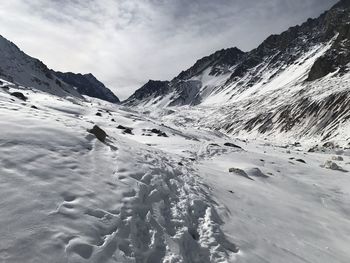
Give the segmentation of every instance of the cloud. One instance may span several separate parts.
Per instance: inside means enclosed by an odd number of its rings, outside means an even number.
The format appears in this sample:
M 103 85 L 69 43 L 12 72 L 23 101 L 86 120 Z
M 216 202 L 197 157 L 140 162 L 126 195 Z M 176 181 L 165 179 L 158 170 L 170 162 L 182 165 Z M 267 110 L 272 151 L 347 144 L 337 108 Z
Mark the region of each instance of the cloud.
M 219 49 L 234 46 L 247 50 L 254 48 L 271 33 L 278 33 L 293 25 L 303 22 L 306 18 L 317 16 L 336 2 L 331 0 L 200 0 L 59 0 L 11 0 L 0 3 L 0 33 L 15 43 L 27 53 L 44 61 L 50 67 L 60 71 L 91 72 L 113 90 L 120 98 L 125 98 L 149 79 L 170 79 L 191 65 L 199 58 Z

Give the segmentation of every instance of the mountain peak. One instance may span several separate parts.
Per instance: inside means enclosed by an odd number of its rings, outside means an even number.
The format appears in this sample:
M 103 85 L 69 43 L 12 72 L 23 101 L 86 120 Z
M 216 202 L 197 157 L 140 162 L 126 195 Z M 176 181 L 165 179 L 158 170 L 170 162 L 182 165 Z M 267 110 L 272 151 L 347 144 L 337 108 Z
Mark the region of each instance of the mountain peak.
M 222 73 L 222 71 L 238 63 L 242 59 L 245 54 L 246 53 L 236 47 L 231 47 L 233 48 L 222 49 L 211 54 L 211 55 L 204 57 L 200 59 L 190 68 L 186 70 L 181 72 L 174 80 L 186 80 L 191 78 L 202 73 L 206 69 L 211 68 L 210 75 L 216 75 Z
M 141 103 L 145 104 L 149 102 L 155 105 L 181 105 L 185 104 L 194 105 L 198 103 L 216 103 L 220 101 L 233 101 L 235 95 L 242 93 L 254 86 L 259 90 L 280 76 L 291 77 L 284 74 L 288 68 L 299 65 L 302 75 L 293 76 L 295 81 L 313 81 L 324 77 L 330 73 L 335 72 L 343 73 L 349 71 L 350 55 L 350 18 L 347 11 L 343 13 L 343 9 L 349 10 L 350 6 L 350 0 L 341 0 L 331 9 L 323 13 L 317 18 L 309 19 L 300 25 L 293 26 L 280 34 L 271 35 L 256 48 L 248 52 L 244 52 L 236 47 L 219 50 L 198 60 L 192 67 L 183 71 L 168 84 L 166 88 L 160 89 L 150 81 L 134 94 L 142 94 Z M 316 55 L 310 60 L 306 54 Z M 150 94 L 150 99 L 147 98 L 146 94 Z M 275 89 L 277 84 L 273 83 Z M 303 63 L 308 60 L 308 64 Z M 155 94 L 160 95 L 155 98 Z M 163 94 L 164 90 L 168 92 Z
M 92 73 L 86 73 L 88 74 L 84 74 L 82 75 L 88 78 L 97 79 Z
M 350 6 L 350 0 L 341 0 L 333 6 L 332 9 L 345 8 L 349 8 Z
M 109 89 L 92 74 L 90 73 L 85 74 L 68 72 L 62 73 L 64 72 L 55 72 L 54 74 L 67 83 L 77 88 L 78 92 L 82 94 L 97 98 L 108 101 L 114 103 L 120 103 L 119 98 Z

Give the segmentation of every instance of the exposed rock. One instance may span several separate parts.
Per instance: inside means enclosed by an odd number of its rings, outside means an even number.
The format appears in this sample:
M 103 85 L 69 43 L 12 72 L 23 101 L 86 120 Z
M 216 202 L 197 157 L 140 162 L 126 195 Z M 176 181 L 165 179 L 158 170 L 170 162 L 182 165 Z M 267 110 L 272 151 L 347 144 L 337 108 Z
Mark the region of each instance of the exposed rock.
M 133 135 L 132 130 L 131 128 L 125 128 L 123 132 L 124 134 L 128 134 Z
M 156 129 L 151 129 L 150 132 L 151 132 L 158 135 L 160 137 L 168 137 L 168 135 L 164 132 L 160 130 Z
M 327 142 L 323 144 L 323 147 L 333 149 L 336 147 L 334 143 L 332 142 Z
M 95 135 L 97 139 L 101 141 L 101 142 L 105 142 L 105 140 L 107 136 L 106 132 L 99 127 L 99 126 L 96 125 L 92 128 L 94 129 L 89 130 L 90 133 Z
M 235 148 L 241 149 L 243 148 L 235 144 L 231 143 L 225 143 L 224 146 Z
M 327 169 L 342 171 L 346 171 L 344 169 L 334 162 L 329 160 L 327 161 L 326 161 L 324 165 L 322 167 L 326 168 Z
M 231 173 L 233 173 L 246 178 L 250 180 L 254 180 L 243 170 L 238 168 L 230 168 L 229 171 Z
M 247 170 L 247 174 L 251 177 L 264 178 L 268 178 L 268 176 L 263 173 L 259 168 L 252 168 Z
M 32 105 L 31 108 L 34 109 L 39 109 L 34 105 Z
M 315 146 L 313 147 L 308 150 L 309 153 L 313 153 L 313 152 L 317 151 L 318 147 L 319 146 Z
M 344 161 L 343 157 L 341 156 L 334 156 L 333 155 L 332 160 L 337 161 Z
M 99 112 L 98 112 L 94 115 L 101 117 L 102 117 L 102 114 Z
M 60 72 L 52 72 L 66 83 L 71 85 L 77 88 L 77 91 L 81 94 L 88 95 L 88 96 L 97 98 L 114 103 L 118 103 L 120 102 L 117 96 L 101 82 L 95 78 L 92 74 L 77 74 L 69 72 L 64 73 Z
M 152 97 L 154 98 L 165 94 L 169 91 L 169 81 L 163 81 L 149 80 L 146 84 L 139 89 L 130 97 L 124 102 L 123 103 L 127 105 L 136 105 L 144 99 Z
M 122 129 L 123 130 L 128 128 L 123 126 L 123 125 L 119 125 L 118 124 L 117 129 Z
M 323 57 L 318 58 L 312 67 L 309 73 L 308 79 L 306 80 L 310 81 L 314 81 L 315 80 L 323 77 L 330 73 L 335 71 L 336 69 L 334 65 L 333 64 L 332 60 L 328 59 L 328 58 L 323 56 Z
M 10 95 L 15 97 L 24 101 L 27 101 L 28 98 L 22 93 L 20 92 L 13 92 L 11 93 L 10 94 Z
M 296 159 L 296 161 L 306 164 L 306 161 L 302 159 Z

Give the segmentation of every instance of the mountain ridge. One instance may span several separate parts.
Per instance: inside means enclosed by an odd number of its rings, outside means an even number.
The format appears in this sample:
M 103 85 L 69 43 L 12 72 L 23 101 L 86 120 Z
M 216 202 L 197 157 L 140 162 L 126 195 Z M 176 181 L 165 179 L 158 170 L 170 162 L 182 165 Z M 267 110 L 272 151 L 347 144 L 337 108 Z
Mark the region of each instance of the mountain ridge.
M 1 78 L 17 85 L 29 88 L 34 88 L 54 95 L 66 97 L 71 96 L 82 98 L 82 95 L 88 95 L 116 103 L 119 103 L 119 99 L 107 88 L 91 74 L 82 75 L 72 73 L 71 78 L 66 78 L 64 74 L 50 69 L 40 60 L 28 55 L 20 49 L 17 45 L 0 35 L 0 76 Z M 84 86 L 78 85 L 77 90 L 72 84 L 76 84 L 83 80 L 84 78 L 84 83 L 80 82 Z M 78 79 L 80 75 L 82 78 Z M 61 78 L 64 77 L 66 81 Z
M 186 76 L 190 78 L 174 78 L 166 87 L 160 96 L 145 96 L 141 100 L 125 101 L 131 105 L 139 108 L 143 111 L 145 106 L 153 117 L 158 115 L 165 119 L 169 118 L 168 113 L 175 115 L 179 123 L 185 123 L 189 116 L 195 125 L 241 137 L 268 138 L 284 137 L 301 139 L 305 137 L 325 141 L 335 139 L 343 140 L 346 136 L 350 118 L 349 106 L 350 96 L 349 88 L 350 76 L 349 68 L 350 58 L 350 0 L 343 0 L 316 18 L 309 19 L 300 25 L 292 27 L 278 35 L 272 35 L 265 39 L 257 48 L 245 53 L 224 71 L 217 74 L 211 74 L 215 62 L 203 63 L 199 68 L 198 63 L 207 59 L 198 60 L 195 65 L 200 71 L 190 74 L 180 73 L 180 76 Z M 194 72 L 190 67 L 187 72 Z M 136 92 L 142 93 L 142 88 Z M 170 111 L 167 107 L 172 107 Z
M 62 72 L 58 71 L 53 73 L 67 83 L 77 88 L 77 91 L 81 94 L 86 95 L 108 101 L 114 103 L 121 103 L 118 97 L 91 73 L 86 74 L 67 72 Z
M 255 85 L 261 79 L 264 72 L 260 69 L 268 67 L 269 70 L 275 71 L 271 78 L 275 77 L 283 68 L 295 63 L 301 56 L 310 50 L 314 49 L 318 44 L 325 44 L 335 37 L 337 31 L 339 35 L 331 49 L 336 49 L 333 52 L 329 51 L 320 58 L 316 58 L 313 67 L 309 67 L 308 77 L 304 80 L 313 81 L 335 71 L 341 67 L 343 71 L 346 63 L 350 62 L 350 57 L 339 52 L 340 48 L 348 48 L 349 46 L 336 46 L 336 43 L 341 44 L 344 39 L 348 39 L 350 31 L 346 23 L 350 21 L 347 15 L 350 4 L 349 0 L 342 0 L 316 18 L 310 18 L 302 24 L 291 27 L 280 34 L 273 34 L 268 37 L 256 48 L 248 52 L 241 51 L 237 48 L 231 48 L 219 50 L 208 56 L 199 59 L 193 66 L 188 69 L 183 71 L 177 76 L 169 82 L 168 94 L 174 93 L 174 98 L 160 104 L 171 106 L 178 105 L 175 101 L 179 94 L 184 91 L 177 83 L 186 80 L 197 77 L 197 79 L 214 75 L 222 76 L 229 71 L 230 77 L 225 76 L 225 81 L 216 83 L 214 88 L 212 85 L 208 88 L 205 87 L 206 83 L 202 82 L 200 90 L 199 88 L 191 101 L 190 98 L 188 105 L 196 105 L 201 103 L 209 96 L 214 95 L 224 89 L 230 93 L 234 93 L 235 89 L 245 89 Z M 220 60 L 231 61 L 226 66 L 216 71 L 215 64 L 220 62 Z M 139 103 L 145 106 L 149 101 L 144 98 Z M 338 52 L 338 56 L 335 58 L 329 56 Z M 227 96 L 224 102 L 230 102 L 229 96 Z M 205 70 L 209 71 L 207 75 L 203 74 Z M 234 49 L 236 52 L 236 58 L 233 52 Z M 134 100 L 133 105 L 138 105 Z M 228 85 L 232 87 L 230 91 Z M 183 105 L 183 100 L 179 105 Z M 130 104 L 127 98 L 126 102 Z M 161 97 L 156 100 L 160 101 Z

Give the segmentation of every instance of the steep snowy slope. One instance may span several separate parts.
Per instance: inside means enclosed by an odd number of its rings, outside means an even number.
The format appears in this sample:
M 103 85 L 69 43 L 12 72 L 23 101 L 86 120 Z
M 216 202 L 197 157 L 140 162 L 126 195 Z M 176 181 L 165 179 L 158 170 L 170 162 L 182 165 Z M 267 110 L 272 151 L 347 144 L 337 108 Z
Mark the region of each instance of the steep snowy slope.
M 129 97 L 127 101 L 124 102 L 125 105 L 132 106 L 137 105 L 142 101 L 145 99 L 150 100 L 151 98 L 154 99 L 160 99 L 163 97 L 162 96 L 166 95 L 169 90 L 169 81 L 161 81 L 149 80 L 142 88 L 136 91 L 133 95 Z
M 0 77 L 15 84 L 28 88 L 33 88 L 59 96 L 63 97 L 67 96 L 82 97 L 81 95 L 85 95 L 102 99 L 110 102 L 119 103 L 119 99 L 107 88 L 91 74 L 80 74 L 56 72 L 47 68 L 47 66 L 40 61 L 27 55 L 23 52 L 13 43 L 0 36 Z
M 301 84 L 306 81 L 312 81 L 323 77 L 330 73 L 338 71 L 337 76 L 348 72 L 347 65 L 350 61 L 349 51 L 349 40 L 350 4 L 349 0 L 343 0 L 316 19 L 311 19 L 299 26 L 292 27 L 281 34 L 268 37 L 260 46 L 249 52 L 245 53 L 236 48 L 221 50 L 205 58 L 198 60 L 194 66 L 187 70 L 182 72 L 169 83 L 169 88 L 165 89 L 164 94 L 158 94 L 156 98 L 152 96 L 145 96 L 134 102 L 133 104 L 166 100 L 168 106 L 206 104 L 220 104 L 235 101 L 244 95 L 250 96 L 254 91 L 268 89 L 272 86 L 277 89 L 283 87 L 287 84 Z M 138 92 L 142 92 L 142 87 Z
M 206 59 L 199 60 L 194 67 L 183 73 L 170 82 L 165 92 L 157 96 L 144 96 L 138 101 L 133 100 L 133 105 L 160 107 L 166 106 L 197 105 L 202 115 L 194 114 L 193 118 L 201 125 L 234 134 L 268 137 L 273 136 L 299 138 L 305 136 L 316 137 L 321 140 L 327 140 L 334 138 L 348 139 L 349 123 L 350 119 L 349 104 L 350 99 L 349 86 L 350 75 L 348 65 L 350 61 L 349 49 L 350 37 L 350 0 L 342 0 L 330 10 L 315 19 L 311 19 L 299 26 L 293 27 L 279 35 L 270 36 L 257 48 L 247 53 L 221 51 L 217 53 L 225 57 L 226 67 L 219 66 L 221 70 L 217 70 L 219 63 L 213 62 L 208 63 Z M 183 114 L 175 107 L 172 112 L 178 113 L 180 119 Z M 185 118 L 192 115 L 190 109 L 186 114 Z M 223 61 L 220 55 L 217 61 Z M 143 93 L 142 88 L 136 92 Z M 211 58 L 216 59 L 215 54 Z M 169 111 L 165 110 L 161 115 Z
M 201 103 L 203 99 L 211 93 L 212 89 L 216 88 L 220 85 L 224 84 L 227 79 L 240 61 L 245 57 L 245 53 L 237 48 L 231 48 L 218 51 L 211 55 L 198 60 L 192 67 L 187 70 L 182 72 L 175 78 L 171 81 L 155 82 L 153 81 L 149 82 L 138 90 L 129 98 L 124 103 L 127 105 L 148 105 L 167 106 L 190 105 L 196 105 Z
M 0 124 L 2 128 L 0 139 L 0 261 L 38 263 L 57 262 L 141 262 L 158 263 L 181 262 L 186 263 L 233 262 L 290 262 L 347 263 L 350 259 L 348 247 L 350 234 L 349 208 L 350 198 L 349 170 L 350 166 L 350 151 L 345 149 L 329 149 L 329 153 L 306 153 L 302 147 L 291 145 L 281 147 L 260 142 L 245 142 L 227 137 L 221 133 L 193 127 L 192 122 L 177 123 L 178 119 L 164 119 L 164 122 L 144 116 L 127 108 L 94 99 L 88 101 L 71 98 L 67 100 L 46 93 L 28 90 L 18 90 L 16 86 L 1 79 L 0 90 Z M 98 124 L 108 135 L 102 143 L 89 130 Z M 22 92 L 28 98 L 25 102 L 10 95 L 17 91 Z M 330 160 L 333 165 L 322 166 Z
M 77 74 L 69 72 L 64 73 L 60 72 L 53 72 L 53 74 L 57 76 L 65 82 L 71 85 L 76 88 L 79 93 L 85 95 L 92 97 L 98 98 L 104 100 L 114 103 L 118 103 L 120 102 L 117 96 L 101 82 L 95 78 L 92 74 Z
M 40 61 L 25 54 L 13 43 L 0 36 L 0 77 L 19 85 L 36 89 L 60 96 L 72 96 L 81 97 L 81 95 L 71 86 L 65 83 L 57 77 Z

